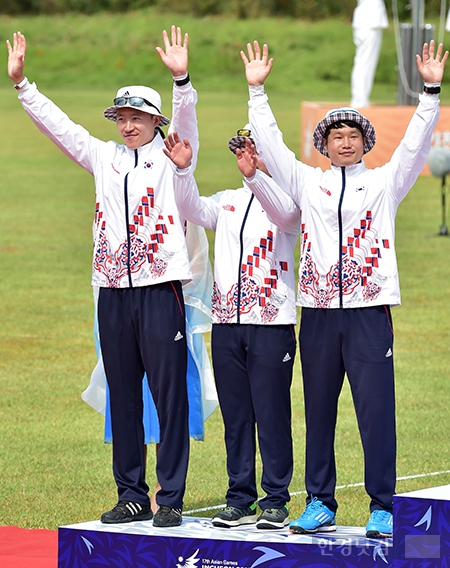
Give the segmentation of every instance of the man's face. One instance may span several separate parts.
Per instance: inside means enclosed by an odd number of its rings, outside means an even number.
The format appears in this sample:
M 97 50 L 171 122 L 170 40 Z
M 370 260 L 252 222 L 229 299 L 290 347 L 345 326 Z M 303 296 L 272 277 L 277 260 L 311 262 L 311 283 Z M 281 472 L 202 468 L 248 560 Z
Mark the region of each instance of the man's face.
M 117 126 L 120 135 L 129 149 L 136 149 L 152 141 L 155 134 L 155 127 L 160 123 L 160 117 L 149 114 L 129 107 L 117 109 Z
M 364 153 L 364 139 L 362 133 L 358 128 L 345 125 L 341 128 L 337 129 L 331 129 L 327 139 L 324 139 L 324 145 L 331 160 L 332 165 L 339 167 L 346 166 L 350 166 L 360 162 Z

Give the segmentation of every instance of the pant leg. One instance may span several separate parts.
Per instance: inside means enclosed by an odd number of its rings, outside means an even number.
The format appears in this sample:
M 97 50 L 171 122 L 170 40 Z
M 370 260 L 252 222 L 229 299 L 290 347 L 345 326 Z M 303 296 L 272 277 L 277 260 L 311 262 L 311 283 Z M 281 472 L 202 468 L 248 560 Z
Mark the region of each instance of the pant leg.
M 351 89 L 352 93 L 350 106 L 358 108 L 369 106 L 371 93 L 382 43 L 382 29 L 355 29 L 353 33 L 356 50 L 353 67 L 351 75 Z
M 371 499 L 370 510 L 381 509 L 392 511 L 392 502 L 396 480 L 396 437 L 394 371 L 393 354 L 393 333 L 391 316 L 388 308 L 384 306 L 346 310 L 348 328 L 347 339 L 344 344 L 344 361 L 351 387 L 364 453 L 365 477 L 365 488 Z
M 244 339 L 242 335 L 245 327 L 237 324 L 213 324 L 212 329 L 212 359 L 219 402 L 223 418 L 225 431 L 224 435 L 227 454 L 227 469 L 229 481 L 229 485 L 226 497 L 227 505 L 241 508 L 245 508 L 255 502 L 257 497 L 255 466 L 256 441 L 255 436 L 255 419 L 247 370 L 247 355 Z
M 142 358 L 157 412 L 160 426 L 160 441 L 157 455 L 156 474 L 161 487 L 156 496 L 157 503 L 175 508 L 182 508 L 188 466 L 189 448 L 188 404 L 186 378 L 187 366 L 187 347 L 184 306 L 181 284 L 177 282 L 168 282 L 141 288 L 138 293 L 138 299 L 135 306 L 139 345 Z
M 130 290 L 101 288 L 99 296 L 98 313 L 100 340 L 105 371 L 110 391 L 111 422 L 113 441 L 113 471 L 118 490 L 118 499 L 138 502 L 145 506 L 149 505 L 148 486 L 145 481 L 144 436 L 142 421 L 143 406 L 142 401 L 142 379 L 144 371 L 130 309 Z
M 341 351 L 342 338 L 339 330 L 341 310 L 308 308 L 302 308 L 300 335 L 300 350 L 303 379 L 306 429 L 305 482 L 308 495 L 307 502 L 313 497 L 317 498 L 333 511 L 337 510 L 337 503 L 335 499 L 336 471 L 334 445 L 339 395 L 341 391 L 344 377 L 344 369 Z
M 293 325 L 246 325 L 248 352 L 247 366 L 253 407 L 255 412 L 259 445 L 262 463 L 262 476 L 261 485 L 267 495 L 258 502 L 262 509 L 283 507 L 290 499 L 288 488 L 293 474 L 293 454 L 291 424 L 291 399 L 290 392 L 296 347 L 295 329 Z

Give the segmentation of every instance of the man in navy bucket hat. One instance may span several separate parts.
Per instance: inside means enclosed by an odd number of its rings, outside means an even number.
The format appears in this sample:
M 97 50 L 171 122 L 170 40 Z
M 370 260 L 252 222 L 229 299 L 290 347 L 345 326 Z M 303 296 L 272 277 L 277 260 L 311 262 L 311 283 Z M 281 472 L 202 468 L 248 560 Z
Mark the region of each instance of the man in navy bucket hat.
M 364 154 L 369 152 L 374 146 L 376 141 L 376 137 L 374 128 L 368 119 L 363 116 L 355 109 L 347 107 L 329 110 L 321 121 L 317 124 L 313 134 L 313 142 L 316 149 L 325 156 L 329 157 L 325 143 L 331 128 L 337 128 L 339 124 L 345 123 L 349 123 L 360 131 L 363 137 L 364 143 Z
M 396 480 L 396 441 L 392 320 L 390 307 L 401 304 L 395 248 L 395 217 L 398 206 L 411 188 L 424 167 L 431 143 L 432 134 L 439 117 L 439 91 L 448 54 L 440 43 L 436 53 L 434 39 L 416 57 L 417 67 L 424 81 L 424 91 L 404 136 L 389 162 L 375 169 L 366 168 L 363 157 L 375 145 L 375 131 L 370 121 L 353 108 L 332 109 L 317 125 L 312 136 L 315 148 L 330 159 L 332 165 L 325 171 L 304 164 L 286 147 L 264 91 L 264 82 L 272 68 L 273 60 L 269 59 L 267 44 L 261 51 L 258 41 L 247 45 L 247 54 L 241 52 L 250 93 L 249 112 L 250 127 L 261 156 L 279 187 L 283 188 L 300 208 L 302 216 L 297 304 L 302 307 L 300 334 L 300 348 L 304 393 L 306 432 L 305 482 L 307 491 L 306 508 L 300 517 L 290 523 L 290 531 L 299 534 L 333 531 L 336 527 L 337 502 L 335 498 L 336 474 L 334 442 L 339 396 L 346 373 L 350 384 L 364 453 L 365 489 L 370 498 L 370 517 L 365 529 L 368 538 L 391 537 L 393 532 L 392 504 Z

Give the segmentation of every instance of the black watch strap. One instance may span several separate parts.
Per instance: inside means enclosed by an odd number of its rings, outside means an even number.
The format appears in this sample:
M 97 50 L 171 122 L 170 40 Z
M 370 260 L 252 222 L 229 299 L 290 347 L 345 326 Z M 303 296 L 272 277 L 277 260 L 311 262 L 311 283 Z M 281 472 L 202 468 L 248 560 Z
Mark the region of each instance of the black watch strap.
M 189 83 L 190 81 L 190 79 L 189 72 L 185 78 L 180 80 L 176 80 L 174 81 L 176 85 L 180 87 L 185 85 Z
M 424 86 L 424 92 L 430 94 L 437 94 L 441 92 L 441 87 L 439 86 L 430 87 Z

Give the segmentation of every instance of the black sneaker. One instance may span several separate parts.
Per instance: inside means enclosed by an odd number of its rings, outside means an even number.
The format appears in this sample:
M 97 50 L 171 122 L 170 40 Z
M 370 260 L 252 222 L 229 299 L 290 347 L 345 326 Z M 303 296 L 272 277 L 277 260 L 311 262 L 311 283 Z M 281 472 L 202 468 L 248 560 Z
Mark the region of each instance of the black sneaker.
M 103 514 L 100 519 L 102 523 L 108 524 L 125 523 L 152 519 L 153 515 L 150 506 L 145 506 L 141 504 L 128 501 L 119 501 L 113 509 Z
M 281 508 L 272 508 L 263 510 L 261 514 L 258 518 L 256 522 L 256 529 L 280 529 L 289 524 L 289 510 L 286 504 Z
M 159 505 L 157 511 L 154 516 L 153 521 L 153 527 L 173 527 L 181 525 L 182 521 L 182 513 L 181 509 L 177 509 L 164 505 Z
M 213 526 L 218 527 L 227 528 L 247 524 L 251 524 L 255 523 L 257 518 L 256 513 L 256 503 L 247 508 L 226 507 L 224 510 L 216 514 L 212 519 Z

